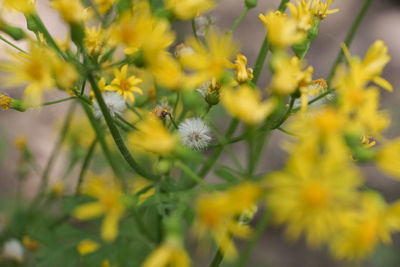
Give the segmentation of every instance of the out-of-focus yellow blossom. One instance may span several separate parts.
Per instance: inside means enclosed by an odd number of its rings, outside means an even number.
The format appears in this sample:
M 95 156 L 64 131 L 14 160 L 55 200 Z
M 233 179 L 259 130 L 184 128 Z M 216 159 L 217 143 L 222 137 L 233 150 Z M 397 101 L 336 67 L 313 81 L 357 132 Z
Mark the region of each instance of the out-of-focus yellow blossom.
M 77 207 L 73 212 L 74 217 L 81 220 L 85 220 L 102 215 L 104 215 L 101 232 L 102 239 L 107 242 L 113 241 L 118 236 L 118 224 L 124 212 L 125 208 L 122 198 L 123 194 L 121 187 L 116 181 L 94 176 L 87 182 L 81 192 L 98 200 L 97 201 L 82 205 Z
M 77 81 L 79 77 L 77 72 L 75 68 L 71 63 L 67 62 L 65 62 L 56 57 L 57 58 L 54 58 L 52 63 L 53 63 L 52 67 L 56 82 L 58 86 L 64 89 L 70 89 Z
M 114 74 L 115 78 L 112 81 L 110 85 L 106 86 L 106 90 L 115 91 L 119 94 L 123 96 L 123 97 L 125 101 L 128 97 L 132 103 L 135 99 L 133 92 L 135 92 L 139 94 L 143 94 L 143 91 L 138 87 L 135 85 L 142 83 L 142 80 L 134 76 L 127 77 L 128 65 L 124 65 L 121 69 L 121 71 L 114 67 Z
M 277 103 L 272 99 L 262 102 L 261 103 L 260 97 L 260 93 L 254 89 L 247 85 L 242 85 L 236 90 L 232 89 L 228 87 L 223 87 L 221 91 L 221 102 L 224 107 L 229 113 L 238 118 L 244 121 L 245 123 L 253 125 L 262 122 L 275 108 Z
M 91 144 L 96 136 L 94 131 L 89 121 L 86 117 L 81 115 L 82 116 L 74 116 L 70 124 L 74 126 L 70 128 L 70 129 L 67 134 L 67 142 L 66 142 L 71 148 L 73 150 L 78 146 L 82 147 L 83 148 L 88 149 Z
M 287 236 L 293 240 L 298 239 L 303 232 L 307 242 L 310 246 L 315 247 L 330 239 L 338 230 L 342 222 L 346 219 L 347 213 L 357 199 L 357 189 L 361 181 L 357 171 L 347 163 L 347 156 L 337 144 L 333 144 L 329 147 L 325 147 L 322 156 L 318 144 L 307 139 L 295 147 L 285 170 L 271 174 L 266 180 L 266 184 L 270 189 L 266 196 L 267 204 L 272 214 L 272 219 L 279 224 L 287 223 L 286 232 Z
M 300 87 L 301 99 L 301 110 L 303 114 L 307 109 L 308 105 L 308 96 L 316 96 L 322 92 L 326 91 L 328 87 L 326 82 L 324 79 L 320 78 L 311 82 L 309 85 Z
M 148 35 L 152 32 L 153 22 L 154 20 L 151 16 L 150 11 L 146 11 L 134 15 L 129 12 L 124 13 L 120 19 L 114 23 L 111 29 L 111 44 L 116 45 L 123 44 L 126 48 L 124 52 L 127 54 L 132 54 L 138 51 L 142 47 L 144 42 Z
M 196 16 L 199 16 L 206 11 L 212 8 L 216 5 L 214 1 L 210 0 L 164 0 L 166 3 L 166 9 L 168 9 L 172 11 L 179 19 L 190 19 Z
M 169 266 L 180 267 L 190 267 L 190 258 L 185 250 L 182 245 L 182 241 L 177 237 L 173 236 L 169 236 L 160 246 L 151 253 L 141 266 L 144 267 L 165 267 Z
M 103 92 L 107 91 L 106 88 L 106 84 L 107 82 L 105 78 L 103 77 L 101 77 L 98 82 L 98 84 L 97 84 L 100 91 Z M 89 94 L 92 99 L 96 98 L 95 97 L 94 93 L 92 90 Z
M 264 24 L 267 29 L 267 35 L 270 42 L 274 47 L 280 49 L 284 49 L 292 45 L 300 43 L 306 39 L 307 33 L 302 31 L 298 31 L 297 26 L 297 21 L 293 18 L 288 18 L 286 14 L 282 13 L 279 11 L 274 12 L 269 10 L 265 15 L 261 14 L 259 16 L 260 19 Z
M 87 26 L 85 29 L 85 33 L 84 44 L 89 55 L 92 56 L 96 55 L 101 53 L 104 44 L 103 39 L 104 39 L 105 31 L 103 30 L 101 25 L 99 25 L 97 29 L 93 26 L 90 30 Z
M 63 181 L 61 180 L 58 181 L 52 185 L 51 189 L 50 189 L 52 194 L 53 194 L 58 197 L 61 197 L 64 192 L 65 186 Z
M 137 130 L 128 135 L 128 142 L 132 150 L 142 149 L 143 150 L 161 155 L 171 153 L 175 149 L 176 143 L 175 139 L 155 116 L 149 115 L 144 119 L 136 124 Z
M 68 34 L 66 34 L 64 40 L 65 41 L 60 40 L 59 38 L 55 38 L 55 41 L 58 47 L 64 52 L 66 52 L 69 48 L 70 42 L 70 38 Z
M 27 146 L 27 137 L 24 135 L 20 135 L 18 136 L 14 139 L 14 143 L 15 147 L 21 150 L 26 148 Z
M 312 28 L 313 22 L 313 16 L 314 16 L 310 5 L 312 0 L 297 0 L 297 6 L 293 3 L 288 3 L 287 5 L 290 10 L 292 16 L 297 22 L 297 28 L 302 31 L 307 32 Z
M 236 59 L 235 62 L 234 66 L 236 70 L 235 73 L 236 80 L 240 83 L 243 83 L 248 81 L 249 80 L 253 79 L 253 69 L 249 68 L 246 68 L 247 63 L 247 59 L 244 55 L 240 54 L 238 54 Z
M 11 98 L 9 96 L 2 94 L 0 94 L 0 106 L 2 109 L 3 110 L 8 110 L 10 108 L 11 104 Z
M 215 78 L 219 80 L 227 67 L 231 67 L 233 65 L 230 61 L 237 51 L 237 45 L 232 40 L 230 35 L 225 35 L 212 31 L 207 35 L 206 40 L 207 46 L 205 46 L 199 42 L 194 38 L 189 39 L 187 43 L 193 50 L 193 53 L 185 53 L 179 57 L 180 62 L 187 68 L 194 71 L 199 80 L 199 85 L 212 79 Z
M 144 41 L 142 49 L 147 63 L 150 64 L 157 64 L 158 59 L 166 53 L 169 46 L 174 42 L 175 38 L 175 34 L 171 31 L 169 22 L 167 20 L 159 19 L 153 19 L 152 31 L 148 32 Z
M 94 0 L 94 2 L 93 2 L 97 9 L 97 10 L 100 14 L 104 14 L 108 12 L 111 9 L 112 5 L 117 1 L 115 0 Z
M 87 16 L 87 12 L 83 6 L 82 5 L 80 0 L 52 0 L 50 5 L 51 7 L 59 12 L 64 21 L 71 24 L 78 24 L 86 20 Z
M 11 85 L 22 85 L 28 83 L 29 85 L 25 88 L 24 95 L 24 99 L 27 105 L 32 106 L 39 105 L 42 101 L 43 92 L 52 90 L 55 85 L 52 75 L 52 64 L 50 64 L 56 56 L 50 49 L 33 43 L 31 43 L 30 50 L 30 54 L 10 52 L 9 53 L 16 61 L 2 64 L 0 68 L 10 73 L 10 74 L 5 81 Z
M 29 15 L 35 12 L 35 6 L 36 0 L 3 0 L 3 6 L 9 8 L 16 10 L 26 15 Z
M 355 86 L 361 87 L 368 83 L 368 82 L 372 81 L 383 88 L 389 91 L 394 90 L 391 84 L 380 76 L 385 66 L 390 60 L 391 56 L 387 54 L 388 49 L 382 40 L 377 40 L 369 49 L 362 62 L 358 57 L 351 57 L 350 53 L 345 45 L 343 45 L 343 50 L 350 66 L 350 76 L 346 78 L 351 80 L 346 82 L 351 83 Z
M 226 258 L 231 260 L 237 257 L 237 251 L 232 241 L 232 237 L 248 238 L 252 230 L 248 226 L 237 220 L 239 216 L 254 206 L 260 195 L 261 191 L 255 184 L 249 183 L 244 183 L 224 192 L 212 193 L 200 196 L 197 200 L 196 207 L 197 219 L 193 227 L 194 234 L 200 239 L 203 239 L 210 235 L 214 238 L 219 247 Z
M 40 249 L 41 246 L 39 242 L 35 240 L 28 236 L 24 236 L 22 240 L 22 242 L 25 248 L 27 248 L 29 251 L 34 252 Z
M 99 244 L 98 243 L 93 241 L 89 239 L 85 239 L 81 241 L 80 241 L 78 245 L 77 244 L 77 249 L 80 255 L 86 255 L 92 253 L 98 249 L 99 248 Z
M 361 260 L 370 255 L 378 244 L 380 242 L 387 244 L 391 243 L 391 237 L 390 235 L 393 230 L 398 231 L 400 228 L 400 213 L 398 212 L 399 202 L 397 202 L 389 206 L 385 202 L 376 192 L 366 192 L 362 193 L 359 209 L 354 211 L 343 226 L 343 227 L 334 237 L 330 245 L 330 252 L 337 258 L 343 260 L 343 259 L 357 261 Z
M 134 194 L 135 194 L 148 187 L 152 185 L 153 183 L 150 181 L 144 178 L 140 177 L 136 177 L 132 182 L 131 186 Z M 154 187 L 149 189 L 144 193 L 140 194 L 138 201 L 138 205 L 141 205 L 148 197 L 152 196 L 155 192 L 155 191 Z
M 287 95 L 293 93 L 296 89 L 300 89 L 309 85 L 312 81 L 312 77 L 313 67 L 311 66 L 307 67 L 303 72 L 302 69 L 302 61 L 300 61 L 298 57 L 294 56 L 295 57 L 290 58 L 285 55 L 278 55 L 273 58 L 272 64 L 274 71 L 274 75 L 271 82 L 270 86 L 269 86 L 272 91 L 283 95 Z
M 399 166 L 400 160 L 400 138 L 399 138 L 386 142 L 380 149 L 379 149 L 377 154 L 376 161 L 377 166 L 385 173 L 396 179 L 400 179 L 400 170 Z
M 322 0 L 313 0 L 311 9 L 312 9 L 314 15 L 318 17 L 320 20 L 324 19 L 329 15 L 335 13 L 339 11 L 339 9 L 335 9 L 329 10 L 328 9 L 330 6 L 335 0 L 327 0 L 325 4 Z

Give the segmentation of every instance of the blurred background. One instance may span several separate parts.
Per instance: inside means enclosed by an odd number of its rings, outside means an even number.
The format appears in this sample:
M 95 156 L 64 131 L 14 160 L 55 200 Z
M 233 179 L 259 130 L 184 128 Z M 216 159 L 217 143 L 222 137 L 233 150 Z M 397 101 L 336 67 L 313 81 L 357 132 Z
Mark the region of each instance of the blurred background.
M 16 136 L 26 136 L 30 147 L 34 153 L 40 167 L 45 166 L 57 137 L 57 127 L 63 119 L 70 103 L 67 102 L 43 108 L 39 111 L 29 111 L 22 113 L 12 110 L 0 112 L 0 198 L 4 199 L 16 192 L 16 178 L 15 171 L 19 153 L 13 144 Z M 387 133 L 387 137 L 400 136 L 400 64 L 400 0 L 375 0 L 366 15 L 350 48 L 352 55 L 364 55 L 370 45 L 377 39 L 383 40 L 389 48 L 389 53 L 392 57 L 382 76 L 393 84 L 394 92 L 390 93 L 382 90 L 382 107 L 388 110 L 392 118 L 392 123 Z M 284 239 L 282 228 L 270 227 L 264 233 L 254 250 L 248 266 L 310 267 L 351 266 L 345 263 L 333 261 L 325 251 L 308 249 L 302 240 L 292 243 Z M 336 0 L 331 8 L 339 8 L 340 12 L 330 15 L 326 20 L 322 21 L 318 38 L 314 40 L 306 57 L 307 64 L 314 66 L 313 79 L 326 78 L 340 49 L 340 44 L 345 38 L 347 31 L 362 5 L 364 0 Z M 254 65 L 259 50 L 265 35 L 265 28 L 258 18 L 258 14 L 278 7 L 280 0 L 259 0 L 258 6 L 249 12 L 235 32 L 234 37 L 241 45 L 243 54 L 247 56 L 250 66 Z M 369 186 L 380 190 L 389 202 L 400 198 L 400 182 L 389 179 L 370 166 L 364 166 L 364 172 Z M 216 25 L 224 30 L 229 29 L 244 7 L 243 0 L 221 0 L 218 7 L 210 13 L 216 20 Z M 274 132 L 265 149 L 266 153 L 260 163 L 259 172 L 265 172 L 283 167 L 285 155 L 279 144 L 283 136 L 278 132 Z M 400 265 L 400 238 L 395 236 L 392 248 L 380 247 L 371 259 L 356 266 L 396 267 Z M 39 13 L 52 35 L 63 40 L 67 30 L 56 12 L 49 11 L 48 0 L 37 0 L 37 8 Z M 50 180 L 56 180 L 65 168 L 65 156 L 60 154 L 50 175 Z M 6 20 L 22 27 L 26 26 L 22 15 L 2 12 Z M 24 88 L 5 88 L 0 81 L 0 92 L 16 98 L 21 97 Z M 38 177 L 33 174 L 25 186 L 26 195 L 31 195 L 36 189 Z M 65 92 L 54 91 L 46 95 L 47 102 L 68 96 Z M 184 36 L 191 33 L 190 24 L 181 24 L 174 25 Z M 240 153 L 239 158 L 245 162 L 245 147 L 237 143 L 233 148 Z M 269 75 L 264 71 L 259 82 L 260 89 L 268 85 Z M 7 45 L 0 44 L 0 60 L 4 60 L 6 57 Z M 196 266 L 204 266 L 200 258 Z M 230 162 L 226 156 L 222 161 Z M 222 129 L 225 122 L 221 121 L 220 125 Z

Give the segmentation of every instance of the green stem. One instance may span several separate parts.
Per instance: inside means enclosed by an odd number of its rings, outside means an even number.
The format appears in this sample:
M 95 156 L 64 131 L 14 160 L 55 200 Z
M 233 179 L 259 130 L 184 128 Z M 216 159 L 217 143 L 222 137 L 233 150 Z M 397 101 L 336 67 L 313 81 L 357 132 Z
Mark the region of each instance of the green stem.
M 115 114 L 116 118 L 117 118 L 122 122 L 132 129 L 136 129 L 136 127 L 132 124 L 130 123 L 126 120 L 120 115 L 116 113 Z
M 81 191 L 81 187 L 83 180 L 84 177 L 89 166 L 90 162 L 95 150 L 95 148 L 97 144 L 97 138 L 95 138 L 91 144 L 87 153 L 84 159 L 81 170 L 80 172 L 78 181 L 75 194 L 78 195 Z
M 74 99 L 76 99 L 76 97 L 67 97 L 69 98 L 65 98 L 53 101 L 47 102 L 42 103 L 41 106 L 46 106 L 60 103 L 68 101 Z
M 117 128 L 114 123 L 114 121 L 105 103 L 100 90 L 97 85 L 92 73 L 88 73 L 88 79 L 90 83 L 98 103 L 107 125 L 113 138 L 115 143 L 123 157 L 132 169 L 140 175 L 153 181 L 155 178 L 144 171 L 134 159 L 130 153 L 123 140 Z
M 280 119 L 278 123 L 274 126 L 273 127 L 272 129 L 276 129 L 280 127 L 288 118 L 292 112 L 293 106 L 295 101 L 295 97 L 291 96 L 289 106 L 282 118 Z
M 97 120 L 96 119 L 91 108 L 85 101 L 80 98 L 79 99 L 86 114 L 96 134 L 96 136 L 102 148 L 104 156 L 109 163 L 112 170 L 117 178 L 121 179 L 123 183 L 125 181 L 122 179 L 122 175 L 119 169 L 119 167 L 114 158 L 108 146 L 104 136 L 104 132 L 101 126 Z
M 231 34 L 233 33 L 241 22 L 248 12 L 249 12 L 250 8 L 246 7 L 242 12 L 241 14 L 236 20 L 231 28 L 231 30 L 227 33 Z
M 221 154 L 225 146 L 225 144 L 224 144 L 219 147 L 215 149 L 213 153 L 209 158 L 209 160 L 205 163 L 201 169 L 198 174 L 201 178 L 204 178 L 208 173 L 211 169 Z M 234 118 L 229 126 L 228 130 L 225 136 L 225 140 L 230 140 L 231 137 L 234 133 L 236 129 L 239 124 L 239 120 L 235 118 Z
M 209 191 L 212 191 L 213 189 L 212 187 L 203 181 L 202 177 L 199 176 L 194 172 L 186 165 L 182 162 L 181 161 L 177 161 L 176 160 L 175 165 L 188 175 L 196 184 L 200 184 L 203 188 Z
M 66 56 L 58 46 L 49 32 L 38 15 L 32 15 L 32 19 L 34 20 L 36 24 L 40 29 L 41 33 L 42 32 L 45 39 L 48 44 L 55 49 L 60 56 L 62 56 L 63 59 L 67 59 L 67 57 Z
M 299 137 L 297 134 L 290 132 L 280 127 L 276 128 L 276 129 L 288 135 L 296 137 Z
M 365 0 L 364 4 L 363 5 L 353 23 L 348 33 L 344 42 L 344 44 L 348 47 L 350 46 L 357 31 L 365 14 L 369 7 L 372 2 L 372 0 Z M 338 54 L 327 80 L 328 87 L 330 87 L 331 83 L 336 71 L 337 66 L 344 60 L 344 53 L 342 49 L 341 48 Z
M 308 102 L 308 105 L 314 104 L 313 103 L 318 101 L 328 95 L 334 91 L 333 89 L 329 89 L 319 95 Z M 302 108 L 300 107 L 296 108 L 292 110 L 293 113 L 297 112 Z
M 246 263 L 251 254 L 252 249 L 254 248 L 257 242 L 261 236 L 264 230 L 268 223 L 269 219 L 269 213 L 265 212 L 263 216 L 257 224 L 255 231 L 251 237 L 250 241 L 247 244 L 243 252 L 242 252 L 238 261 L 237 267 L 242 267 L 246 266 Z
M 209 104 L 204 112 L 200 117 L 202 118 L 200 119 L 204 119 L 207 114 L 208 114 L 212 107 L 213 106 Z
M 23 53 L 27 54 L 29 53 L 25 51 L 12 43 L 6 39 L 2 36 L 0 34 L 0 40 L 4 41 L 6 43 L 12 47 Z
M 173 118 L 171 114 L 169 114 L 170 120 L 174 126 L 176 130 L 177 129 L 179 128 L 177 124 Z
M 42 194 L 45 190 L 48 184 L 48 182 L 49 174 L 53 165 L 55 159 L 61 147 L 61 146 L 65 139 L 73 116 L 75 105 L 75 103 L 72 103 L 69 109 L 62 128 L 61 132 L 55 145 L 47 162 L 46 166 L 42 174 L 41 180 L 38 193 L 32 203 L 32 207 L 35 206 L 41 200 Z
M 257 85 L 257 82 L 260 76 L 262 68 L 264 64 L 269 48 L 269 41 L 267 36 L 266 36 L 261 47 L 254 68 L 253 76 L 254 75 L 252 82 Z M 281 0 L 278 10 L 282 12 L 286 9 L 286 4 L 290 1 L 288 0 Z
M 218 267 L 222 261 L 224 256 L 222 253 L 222 252 L 218 247 L 218 249 L 210 265 L 210 267 Z
M 199 38 L 197 34 L 197 31 L 195 23 L 195 18 L 192 18 L 191 24 L 193 33 L 194 36 L 197 41 L 200 42 Z

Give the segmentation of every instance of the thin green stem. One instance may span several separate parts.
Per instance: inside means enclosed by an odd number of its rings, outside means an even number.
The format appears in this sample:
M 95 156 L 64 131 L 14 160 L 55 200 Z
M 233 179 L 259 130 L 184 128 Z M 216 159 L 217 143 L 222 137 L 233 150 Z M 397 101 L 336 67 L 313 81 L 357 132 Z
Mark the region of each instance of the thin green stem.
M 363 5 L 353 23 L 345 39 L 344 44 L 348 47 L 350 46 L 359 27 L 363 18 L 365 15 L 372 2 L 372 0 L 365 0 L 364 4 Z M 327 83 L 329 88 L 336 71 L 337 66 L 344 60 L 344 53 L 342 49 L 340 49 L 330 73 L 328 77 Z
M 53 47 L 62 58 L 67 59 L 66 55 L 65 55 L 56 43 L 51 35 L 48 31 L 47 29 L 38 15 L 32 15 L 32 19 L 34 20 L 36 24 L 39 28 L 43 35 L 46 41 L 49 45 L 49 46 Z
M 308 102 L 308 105 L 310 105 L 318 101 L 328 95 L 334 91 L 333 89 L 329 89 L 319 95 Z M 297 112 L 302 108 L 300 107 L 296 108 L 292 110 L 293 113 Z
M 296 137 L 300 137 L 296 134 L 291 132 L 284 129 L 280 127 L 276 128 L 276 129 L 288 135 Z
M 250 8 L 246 7 L 242 12 L 240 15 L 235 21 L 233 25 L 228 33 L 231 34 L 233 33 L 241 22 L 248 12 L 249 12 Z
M 174 126 L 176 130 L 177 129 L 179 128 L 177 124 L 173 118 L 171 114 L 169 114 L 170 120 Z
M 111 168 L 114 173 L 116 177 L 122 179 L 122 174 L 119 169 L 119 167 L 112 154 L 105 139 L 104 132 L 104 131 L 99 123 L 96 119 L 91 108 L 85 101 L 80 98 L 79 99 L 81 104 L 96 134 L 96 136 L 102 148 L 104 156 L 109 163 Z M 124 180 L 121 181 L 124 182 Z
M 72 119 L 75 107 L 75 103 L 72 103 L 70 106 L 65 119 L 64 123 L 57 141 L 53 148 L 53 149 L 45 167 L 42 174 L 41 181 L 39 186 L 39 190 L 35 198 L 32 203 L 32 207 L 36 206 L 41 199 L 43 191 L 44 192 L 45 191 L 48 184 L 48 180 L 51 169 L 53 165 L 54 161 L 60 150 L 61 146 L 65 139 Z
M 204 112 L 204 113 L 200 116 L 203 120 L 209 112 L 213 106 L 214 105 L 211 105 L 209 104 Z
M 264 230 L 268 223 L 270 217 L 268 212 L 265 212 L 263 216 L 257 224 L 256 228 L 254 232 L 246 246 L 243 252 L 242 252 L 238 261 L 237 267 L 242 267 L 246 266 L 246 263 L 251 254 L 251 253 L 257 242 L 260 238 Z
M 195 18 L 192 18 L 191 23 L 193 34 L 195 38 L 198 42 L 200 42 L 199 38 L 197 34 L 197 31 L 195 22 Z
M 200 185 L 205 189 L 209 191 L 212 191 L 213 189 L 212 187 L 203 181 L 202 177 L 199 176 L 194 172 L 186 165 L 181 161 L 177 161 L 176 160 L 175 165 L 188 175 L 195 183 Z
M 130 123 L 126 120 L 120 115 L 116 113 L 115 112 L 115 116 L 122 122 L 132 129 L 136 129 L 136 127 L 134 125 Z
M 69 98 L 65 98 L 53 101 L 47 102 L 42 103 L 41 106 L 47 106 L 60 103 L 68 101 L 74 99 L 76 99 L 76 97 L 67 97 Z
M 224 255 L 223 255 L 222 251 L 218 248 L 218 249 L 210 265 L 210 267 L 218 267 L 221 263 L 223 260 Z
M 139 119 L 143 119 L 142 115 L 138 112 L 134 106 L 129 104 L 126 104 L 129 109 L 137 115 Z
M 274 125 L 272 129 L 276 129 L 280 127 L 289 117 L 292 112 L 292 111 L 294 104 L 296 98 L 292 96 L 291 95 L 289 106 L 286 111 L 285 113 L 275 126 Z
M 27 52 L 15 45 L 11 42 L 6 39 L 2 36 L 0 34 L 0 40 L 1 40 L 9 45 L 14 48 L 23 53 L 28 54 L 28 52 Z
M 211 169 L 221 154 L 225 146 L 225 144 L 223 144 L 215 149 L 213 153 L 206 162 L 201 169 L 198 174 L 201 178 L 204 178 L 208 173 Z M 225 135 L 225 140 L 230 140 L 231 137 L 234 133 L 236 129 L 239 124 L 239 120 L 235 118 L 234 118 L 229 126 L 227 133 Z
M 87 153 L 84 159 L 81 170 L 79 176 L 75 194 L 78 195 L 81 191 L 81 187 L 83 180 L 84 177 L 88 168 L 96 147 L 97 143 L 97 138 L 95 138 L 91 144 Z
M 88 79 L 90 83 L 101 111 L 112 136 L 116 145 L 124 159 L 135 172 L 144 177 L 153 180 L 156 178 L 144 171 L 134 159 L 130 153 L 123 140 L 117 128 L 114 123 L 114 121 L 105 103 L 100 90 L 97 85 L 92 73 L 88 73 Z

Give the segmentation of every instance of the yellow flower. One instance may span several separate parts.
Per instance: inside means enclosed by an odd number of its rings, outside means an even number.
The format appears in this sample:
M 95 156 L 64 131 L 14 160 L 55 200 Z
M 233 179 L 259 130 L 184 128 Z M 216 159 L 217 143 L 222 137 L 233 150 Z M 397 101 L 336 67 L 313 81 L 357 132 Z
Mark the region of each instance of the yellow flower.
M 343 50 L 349 63 L 350 67 L 350 73 L 348 78 L 353 82 L 354 86 L 362 87 L 368 82 L 372 81 L 383 88 L 389 91 L 393 91 L 393 88 L 391 84 L 380 76 L 385 66 L 390 60 L 391 56 L 387 54 L 388 49 L 382 40 L 377 40 L 369 49 L 362 62 L 358 57 L 351 57 L 350 53 L 345 45 L 343 45 Z
M 398 211 L 399 203 L 397 202 L 389 206 L 385 202 L 377 193 L 367 191 L 362 194 L 359 209 L 353 212 L 344 225 L 343 229 L 337 232 L 330 244 L 330 251 L 337 259 L 360 260 L 371 254 L 380 241 L 386 244 L 392 243 L 390 233 L 394 230 L 398 231 L 400 226 L 399 222 L 400 214 Z
M 123 96 L 123 97 L 125 101 L 128 97 L 132 103 L 133 102 L 135 98 L 134 97 L 133 92 L 135 92 L 139 94 L 143 94 L 142 90 L 138 87 L 136 85 L 141 83 L 142 81 L 141 79 L 134 77 L 136 76 L 131 76 L 127 78 L 127 75 L 128 65 L 124 65 L 119 71 L 117 68 L 114 68 L 114 74 L 115 78 L 112 80 L 111 85 L 105 86 L 106 90 L 115 91 L 119 94 Z
M 301 99 L 301 110 L 303 114 L 307 109 L 308 105 L 308 97 L 311 96 L 316 96 L 323 92 L 327 90 L 328 88 L 326 81 L 324 79 L 320 78 L 311 82 L 311 83 L 305 86 L 300 87 Z
M 314 17 L 312 10 L 310 6 L 312 0 L 297 0 L 297 7 L 296 5 L 292 3 L 288 3 L 287 5 L 290 10 L 292 16 L 297 22 L 297 28 L 302 31 L 307 32 L 312 28 L 313 22 L 313 15 Z
M 42 103 L 42 98 L 43 92 L 51 90 L 55 85 L 52 75 L 52 64 L 50 64 L 56 56 L 53 51 L 52 51 L 47 48 L 31 43 L 30 50 L 31 54 L 20 53 L 22 52 L 15 53 L 10 51 L 9 54 L 17 61 L 2 64 L 0 68 L 4 69 L 11 74 L 6 78 L 6 82 L 11 85 L 22 85 L 28 83 L 29 85 L 25 88 L 24 95 L 25 103 L 29 106 L 35 106 Z
M 309 85 L 312 80 L 312 75 L 313 69 L 311 65 L 303 71 L 301 70 L 303 65 L 299 58 L 295 56 L 290 58 L 285 55 L 276 55 L 272 60 L 272 65 L 274 70 L 274 74 L 271 82 L 270 87 L 272 91 L 283 95 L 287 95 L 292 93 L 298 88 Z
M 114 23 L 111 28 L 111 44 L 116 45 L 123 44 L 126 48 L 124 52 L 127 54 L 132 54 L 138 51 L 142 46 L 149 33 L 151 33 L 154 19 L 151 16 L 150 11 L 148 6 L 144 11 L 139 12 L 139 13 L 134 15 L 129 12 L 124 13 L 119 20 Z
M 94 5 L 95 5 L 97 9 L 100 14 L 104 14 L 108 12 L 112 7 L 112 5 L 117 1 L 115 0 L 94 0 Z
M 313 247 L 320 245 L 332 237 L 338 230 L 348 211 L 356 201 L 357 193 L 357 188 L 360 184 L 360 177 L 354 168 L 346 163 L 348 154 L 342 152 L 343 149 L 334 144 L 331 148 L 325 148 L 325 153 L 321 154 L 319 145 L 306 139 L 302 146 L 295 148 L 285 170 L 274 173 L 267 177 L 265 182 L 270 189 L 266 197 L 268 207 L 271 211 L 273 220 L 279 224 L 287 223 L 286 234 L 291 239 L 298 239 L 300 235 L 304 233 L 307 243 Z
M 13 9 L 25 14 L 25 15 L 29 15 L 35 12 L 35 6 L 36 0 L 3 0 L 3 6 L 9 8 Z
M 232 66 L 231 59 L 237 51 L 237 45 L 231 40 L 231 36 L 220 34 L 214 31 L 211 31 L 206 38 L 207 47 L 205 46 L 193 38 L 189 39 L 187 43 L 194 51 L 191 53 L 185 53 L 179 57 L 179 59 L 183 66 L 194 71 L 199 80 L 199 84 L 206 82 L 215 78 L 219 81 L 225 70 L 225 68 Z
M 2 109 L 3 110 L 8 110 L 10 108 L 11 104 L 11 99 L 10 97 L 3 94 L 0 94 L 0 106 Z
M 83 189 L 83 193 L 97 199 L 98 201 L 82 205 L 76 208 L 73 212 L 74 217 L 81 220 L 87 220 L 104 214 L 104 218 L 102 224 L 101 235 L 104 241 L 109 242 L 113 241 L 118 236 L 118 223 L 124 212 L 125 208 L 122 200 L 123 194 L 120 186 L 116 181 L 108 180 L 104 178 L 94 176 L 89 180 Z
M 246 68 L 247 63 L 247 59 L 244 55 L 240 54 L 238 54 L 234 65 L 236 70 L 235 73 L 236 80 L 240 83 L 243 83 L 249 80 L 253 79 L 253 70 L 250 68 Z
M 58 58 L 54 58 L 52 64 L 53 71 L 57 85 L 63 89 L 71 89 L 75 84 L 78 80 L 79 77 L 77 72 L 75 68 L 71 63 L 62 61 Z
M 377 166 L 385 173 L 386 173 L 392 177 L 398 179 L 400 179 L 400 170 L 399 166 L 400 160 L 400 138 L 399 138 L 386 142 L 380 149 L 379 149 L 377 154 L 376 161 Z
M 58 46 L 61 50 L 65 52 L 69 49 L 70 39 L 68 34 L 66 34 L 65 37 L 64 41 L 61 40 L 57 38 L 55 38 L 55 41 Z
M 156 117 L 150 115 L 141 121 L 136 124 L 137 130 L 128 135 L 128 142 L 132 149 L 132 150 L 141 149 L 150 152 L 163 155 L 170 153 L 175 149 L 176 142 L 174 138 Z
M 61 197 L 64 191 L 65 187 L 64 182 L 61 180 L 58 181 L 52 185 L 51 189 L 50 189 L 53 194 L 58 197 Z
M 24 236 L 22 240 L 22 242 L 25 248 L 27 248 L 29 251 L 34 252 L 40 249 L 41 246 L 39 242 L 35 240 L 28 236 Z
M 270 11 L 265 14 L 265 16 L 262 14 L 258 15 L 260 19 L 264 24 L 267 29 L 267 35 L 269 40 L 274 47 L 280 49 L 284 49 L 292 45 L 300 43 L 306 39 L 307 33 L 297 30 L 297 21 L 293 18 L 288 18 L 286 14 L 284 14 L 279 11 L 274 12 Z
M 327 0 L 326 3 L 325 3 L 320 0 L 313 0 L 311 9 L 312 9 L 314 16 L 320 17 L 319 18 L 320 20 L 324 19 L 329 15 L 335 13 L 339 11 L 339 9 L 335 9 L 329 10 L 328 9 L 330 6 L 335 0 Z
M 241 85 L 238 90 L 234 90 L 228 87 L 223 87 L 221 91 L 221 102 L 228 112 L 234 116 L 242 120 L 248 124 L 257 124 L 261 122 L 275 109 L 276 103 L 273 99 L 263 102 L 261 102 L 259 92 L 247 85 Z
M 180 19 L 190 19 L 196 16 L 199 16 L 206 11 L 212 8 L 216 5 L 214 1 L 210 0 L 165 0 L 166 4 L 166 9 L 172 10 L 173 13 Z
M 178 237 L 170 236 L 155 250 L 149 255 L 142 265 L 142 267 L 165 267 L 169 266 L 178 267 L 190 267 L 190 259 L 187 253 L 182 246 L 181 241 Z
M 261 193 L 257 185 L 250 183 L 244 183 L 224 192 L 211 193 L 200 196 L 196 202 L 196 210 L 197 218 L 193 227 L 193 232 L 199 239 L 203 239 L 210 235 L 213 237 L 226 258 L 231 260 L 237 257 L 237 251 L 233 243 L 232 237 L 248 238 L 251 232 L 251 229 L 240 221 L 238 219 L 241 215 L 247 212 L 254 207 Z
M 105 33 L 100 24 L 97 29 L 93 26 L 90 30 L 87 26 L 85 29 L 85 33 L 84 44 L 89 55 L 92 56 L 99 54 L 102 52 L 103 44 L 104 46 L 103 40 Z
M 87 12 L 80 2 L 80 0 L 52 0 L 50 6 L 54 9 L 60 12 L 61 15 L 63 19 L 64 20 L 68 23 L 74 24 L 78 24 L 86 20 Z
M 98 243 L 93 241 L 89 239 L 85 239 L 78 243 L 77 249 L 80 255 L 84 255 L 92 253 L 95 251 L 99 248 L 99 244 Z

